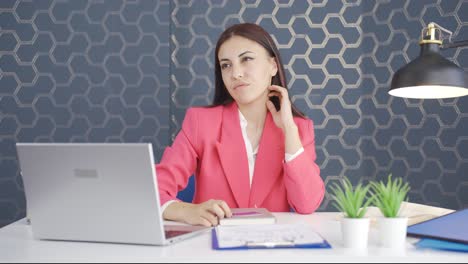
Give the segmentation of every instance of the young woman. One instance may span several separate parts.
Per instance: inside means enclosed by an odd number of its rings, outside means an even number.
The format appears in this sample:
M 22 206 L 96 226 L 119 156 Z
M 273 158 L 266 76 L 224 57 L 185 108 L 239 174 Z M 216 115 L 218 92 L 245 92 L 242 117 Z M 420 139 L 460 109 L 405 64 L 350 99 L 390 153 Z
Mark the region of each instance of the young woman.
M 255 24 L 245 23 L 232 26 L 223 32 L 217 43 L 215 53 L 215 94 L 213 106 L 208 107 L 190 108 L 187 112 L 180 131 L 171 147 L 166 149 L 160 162 L 156 167 L 161 202 L 165 219 L 183 222 L 195 225 L 213 226 L 218 224 L 219 219 L 232 216 L 230 208 L 264 207 L 273 212 L 289 212 L 291 208 L 301 214 L 313 213 L 319 206 L 324 196 L 324 187 L 319 168 L 315 162 L 316 158 L 313 123 L 297 110 L 290 101 L 284 71 L 279 52 L 270 35 L 262 28 Z M 196 183 L 193 203 L 187 203 L 176 200 L 177 193 L 186 186 L 189 178 L 195 173 Z

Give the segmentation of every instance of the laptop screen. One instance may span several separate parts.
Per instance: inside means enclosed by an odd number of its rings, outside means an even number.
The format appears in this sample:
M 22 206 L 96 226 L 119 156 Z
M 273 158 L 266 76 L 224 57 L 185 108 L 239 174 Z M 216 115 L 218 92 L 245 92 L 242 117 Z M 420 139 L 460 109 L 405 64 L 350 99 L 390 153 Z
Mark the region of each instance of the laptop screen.
M 25 191 L 28 216 L 31 220 L 31 226 L 34 237 L 40 239 L 105 242 L 160 245 L 165 243 L 162 218 L 152 146 L 146 143 L 17 143 L 17 149 Z

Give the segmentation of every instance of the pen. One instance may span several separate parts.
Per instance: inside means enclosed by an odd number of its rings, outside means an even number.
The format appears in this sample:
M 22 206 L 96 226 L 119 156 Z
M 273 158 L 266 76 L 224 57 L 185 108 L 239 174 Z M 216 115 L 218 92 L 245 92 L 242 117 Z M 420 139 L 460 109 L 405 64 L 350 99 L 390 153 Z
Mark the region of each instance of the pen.
M 231 215 L 236 216 L 240 216 L 255 215 L 260 215 L 262 214 L 257 212 L 251 211 L 247 212 L 235 212 Z
M 295 245 L 295 243 L 291 241 L 283 241 L 279 242 L 248 242 L 247 241 L 246 246 L 250 248 L 257 247 L 275 248 L 276 247 L 294 247 Z

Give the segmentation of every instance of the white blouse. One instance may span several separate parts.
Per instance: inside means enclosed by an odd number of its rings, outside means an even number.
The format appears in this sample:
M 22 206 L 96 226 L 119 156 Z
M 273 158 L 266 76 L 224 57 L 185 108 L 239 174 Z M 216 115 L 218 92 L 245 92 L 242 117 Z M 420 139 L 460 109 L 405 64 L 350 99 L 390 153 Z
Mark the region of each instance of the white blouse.
M 247 134 L 247 127 L 248 123 L 247 121 L 240 111 L 239 112 L 240 124 L 245 145 L 247 151 L 248 165 L 249 169 L 250 187 L 252 184 L 253 176 L 255 164 L 256 157 L 258 152 L 258 145 L 255 150 L 253 150 L 251 142 L 248 137 Z M 301 154 L 301 153 L 305 151 L 303 147 L 296 152 L 297 153 L 291 154 L 285 153 L 285 162 L 287 162 L 291 161 Z

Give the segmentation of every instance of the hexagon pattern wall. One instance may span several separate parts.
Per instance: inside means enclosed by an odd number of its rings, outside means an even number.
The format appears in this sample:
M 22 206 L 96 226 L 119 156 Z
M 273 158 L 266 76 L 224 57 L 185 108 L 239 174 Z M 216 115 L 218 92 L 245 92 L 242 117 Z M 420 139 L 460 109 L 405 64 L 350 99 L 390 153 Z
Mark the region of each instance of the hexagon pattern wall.
M 21 178 L 18 172 L 18 164 L 14 142 L 152 142 L 158 161 L 164 148 L 170 143 L 169 115 L 169 41 L 170 1 L 103 1 L 63 0 L 19 1 L 1 0 L 0 5 L 0 111 L 0 226 L 25 215 L 25 202 Z
M 279 46 L 286 68 L 291 96 L 295 104 L 315 122 L 318 161 L 326 186 L 346 175 L 355 183 L 360 180 L 383 179 L 390 173 L 408 180 L 412 187 L 410 201 L 456 209 L 468 206 L 468 98 L 444 100 L 410 100 L 390 97 L 387 93 L 392 74 L 400 67 L 418 55 L 420 31 L 428 22 L 435 22 L 453 32 L 453 40 L 468 39 L 468 1 L 449 0 L 411 1 L 391 0 L 269 1 L 205 0 L 183 1 L 155 0 L 1 0 L 0 8 L 0 226 L 24 216 L 26 206 L 14 146 L 15 142 L 153 142 L 157 160 L 179 129 L 186 109 L 191 106 L 210 104 L 213 94 L 213 51 L 218 36 L 227 25 L 240 22 L 255 22 L 266 28 Z M 444 55 L 468 71 L 468 47 L 443 51 Z M 328 194 L 319 210 L 334 210 Z

